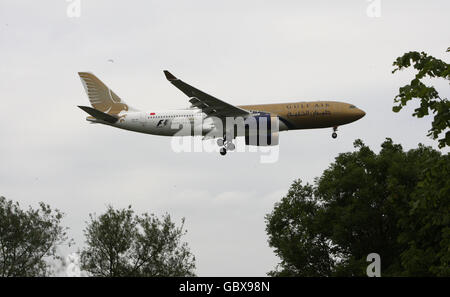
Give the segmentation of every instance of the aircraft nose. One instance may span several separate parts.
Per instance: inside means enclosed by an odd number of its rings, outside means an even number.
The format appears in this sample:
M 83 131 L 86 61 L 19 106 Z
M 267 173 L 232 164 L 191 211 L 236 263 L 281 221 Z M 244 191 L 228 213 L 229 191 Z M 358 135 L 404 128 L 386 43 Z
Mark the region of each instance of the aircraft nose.
M 351 121 L 355 121 L 360 119 L 366 115 L 366 113 L 362 110 L 358 108 L 353 108 L 349 114 Z
M 365 116 L 366 114 L 363 110 L 359 109 L 358 110 L 358 117 L 359 119 Z

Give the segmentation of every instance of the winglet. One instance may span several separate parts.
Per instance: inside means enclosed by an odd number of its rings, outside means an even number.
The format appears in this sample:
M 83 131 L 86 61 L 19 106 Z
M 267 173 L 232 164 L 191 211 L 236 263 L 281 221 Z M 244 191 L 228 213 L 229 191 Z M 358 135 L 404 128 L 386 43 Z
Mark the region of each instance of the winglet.
M 177 80 L 177 78 L 172 74 L 170 72 L 166 70 L 163 71 L 165 75 L 167 80 L 172 81 Z

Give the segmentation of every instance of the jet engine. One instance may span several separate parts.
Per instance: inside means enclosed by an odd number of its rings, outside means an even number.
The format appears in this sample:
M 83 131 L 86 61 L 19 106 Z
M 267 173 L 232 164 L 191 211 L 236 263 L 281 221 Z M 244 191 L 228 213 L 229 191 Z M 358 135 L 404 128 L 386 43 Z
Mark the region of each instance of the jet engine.
M 245 119 L 245 141 L 246 145 L 259 146 L 274 146 L 279 144 L 279 118 L 268 113 L 264 113 L 260 112 Z

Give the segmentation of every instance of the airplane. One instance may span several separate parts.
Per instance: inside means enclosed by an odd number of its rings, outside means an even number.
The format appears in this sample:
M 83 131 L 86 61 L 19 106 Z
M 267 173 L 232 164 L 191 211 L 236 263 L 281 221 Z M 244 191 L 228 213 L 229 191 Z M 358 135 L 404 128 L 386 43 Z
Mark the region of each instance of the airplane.
M 337 138 L 337 127 L 360 119 L 365 116 L 365 112 L 352 104 L 334 101 L 305 101 L 281 103 L 250 105 L 233 105 L 212 96 L 182 81 L 168 71 L 164 70 L 165 78 L 182 92 L 189 97 L 190 107 L 184 109 L 151 111 L 140 111 L 127 104 L 99 79 L 94 74 L 87 72 L 78 72 L 92 107 L 84 106 L 77 106 L 90 115 L 85 119 L 92 123 L 98 123 L 132 131 L 155 135 L 168 136 L 202 136 L 204 140 L 217 138 L 217 143 L 221 155 L 226 155 L 227 151 L 232 151 L 236 148 L 233 141 L 236 137 L 245 136 L 245 145 L 270 146 L 279 145 L 279 132 L 302 129 L 333 128 L 332 138 Z M 244 128 L 238 129 L 238 122 Z

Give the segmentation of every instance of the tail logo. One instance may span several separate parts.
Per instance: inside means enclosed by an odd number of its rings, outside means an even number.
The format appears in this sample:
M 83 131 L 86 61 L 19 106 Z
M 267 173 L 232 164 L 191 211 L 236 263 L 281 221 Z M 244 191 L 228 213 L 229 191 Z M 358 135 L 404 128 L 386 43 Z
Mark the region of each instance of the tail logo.
M 119 122 L 122 123 L 124 122 L 127 115 L 128 114 L 124 114 L 124 115 L 119 116 Z

